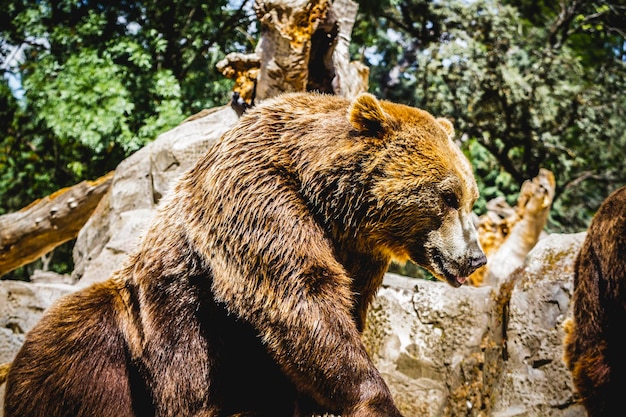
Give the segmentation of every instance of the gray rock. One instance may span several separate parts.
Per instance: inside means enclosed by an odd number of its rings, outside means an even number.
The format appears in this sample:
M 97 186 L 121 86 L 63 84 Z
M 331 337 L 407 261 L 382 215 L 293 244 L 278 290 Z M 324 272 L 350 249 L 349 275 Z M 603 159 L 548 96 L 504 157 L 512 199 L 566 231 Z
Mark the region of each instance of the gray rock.
M 523 269 L 514 273 L 511 279 L 515 280 L 507 315 L 506 338 L 506 359 L 495 395 L 494 416 L 586 416 L 581 406 L 576 404 L 571 377 L 562 359 L 564 334 L 562 323 L 569 314 L 569 303 L 573 290 L 574 259 L 585 237 L 585 232 L 571 235 L 551 235 L 539 241 L 537 245 L 528 255 Z
M 389 384 L 402 411 L 408 416 L 539 416 L 584 417 L 586 412 L 576 402 L 571 378 L 562 359 L 563 321 L 567 316 L 572 289 L 574 258 L 584 238 L 584 233 L 570 235 L 551 235 L 541 241 L 529 254 L 523 267 L 514 272 L 500 288 L 466 286 L 456 289 L 444 283 L 414 279 L 388 274 L 368 317 L 368 327 L 365 333 L 366 344 L 380 370 Z
M 400 409 L 408 416 L 442 416 L 455 398 L 454 392 L 463 381 L 467 361 L 474 362 L 474 356 L 481 354 L 483 340 L 489 330 L 493 305 L 493 289 L 486 287 L 478 288 L 466 286 L 456 289 L 445 283 L 409 278 L 388 274 L 368 317 L 368 327 L 365 333 L 366 343 L 377 365 L 390 385 Z M 468 395 L 463 394 L 463 408 L 473 407 L 473 399 Z

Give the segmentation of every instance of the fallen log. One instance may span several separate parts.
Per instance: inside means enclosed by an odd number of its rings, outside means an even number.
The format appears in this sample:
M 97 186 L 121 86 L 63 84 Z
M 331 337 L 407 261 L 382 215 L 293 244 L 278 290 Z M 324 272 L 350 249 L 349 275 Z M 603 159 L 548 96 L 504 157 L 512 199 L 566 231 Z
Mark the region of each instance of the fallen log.
M 0 216 L 0 276 L 38 259 L 60 245 L 76 237 L 79 231 L 89 218 L 100 200 L 110 187 L 114 173 L 113 171 L 93 181 L 84 181 L 73 186 L 61 189 L 50 195 L 36 201 L 16 212 Z

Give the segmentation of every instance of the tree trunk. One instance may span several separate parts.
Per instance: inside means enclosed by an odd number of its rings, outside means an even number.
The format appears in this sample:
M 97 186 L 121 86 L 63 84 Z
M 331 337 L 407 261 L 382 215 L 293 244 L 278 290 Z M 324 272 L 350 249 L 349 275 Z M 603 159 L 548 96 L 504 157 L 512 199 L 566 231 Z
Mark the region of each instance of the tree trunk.
M 352 31 L 359 5 L 351 0 L 318 0 L 310 1 L 272 0 L 265 1 L 257 0 L 255 4 L 255 10 L 262 29 L 260 38 L 255 53 L 246 55 L 237 53 L 230 54 L 216 66 L 227 77 L 235 80 L 235 85 L 233 89 L 235 101 L 244 108 L 284 92 L 315 91 L 339 95 L 350 98 L 368 89 L 369 70 L 364 64 L 349 61 L 349 47 Z

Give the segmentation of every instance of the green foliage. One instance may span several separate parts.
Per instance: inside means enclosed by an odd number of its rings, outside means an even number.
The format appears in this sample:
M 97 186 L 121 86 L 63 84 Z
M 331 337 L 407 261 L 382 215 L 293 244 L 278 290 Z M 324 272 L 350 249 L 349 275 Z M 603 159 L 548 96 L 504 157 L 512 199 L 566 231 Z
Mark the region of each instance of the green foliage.
M 134 108 L 129 92 L 124 88 L 119 75 L 124 70 L 107 57 L 99 57 L 97 51 L 85 50 L 70 57 L 61 68 L 50 55 L 39 61 L 38 69 L 23 84 L 29 95 L 31 108 L 37 116 L 55 135 L 61 146 L 79 143 L 92 149 L 97 155 L 111 146 L 111 142 L 118 142 L 125 146 L 133 139 L 127 120 Z
M 96 177 L 115 167 L 123 158 L 155 138 L 159 133 L 176 125 L 187 116 L 204 108 L 227 103 L 232 83 L 218 73 L 213 65 L 227 53 L 246 45 L 248 38 L 245 34 L 251 19 L 243 7 L 233 8 L 228 0 L 222 0 L 209 4 L 194 0 L 173 3 L 168 1 L 144 2 L 53 2 L 45 1 L 29 4 L 9 0 L 6 5 L 7 15 L 0 19 L 2 38 L 1 56 L 5 73 L 18 76 L 23 87 L 19 108 L 13 109 L 7 120 L 14 120 L 14 135 L 5 135 L 7 129 L 1 132 L 0 141 L 6 142 L 4 148 L 18 165 L 23 162 L 13 142 L 27 143 L 36 154 L 35 162 L 40 161 L 40 171 L 44 171 L 44 159 L 51 164 L 46 183 L 52 190 L 75 183 L 83 179 Z M 10 45 L 22 48 L 23 56 L 11 54 Z M 19 207 L 0 203 L 0 210 L 12 210 Z M 54 149 L 54 163 L 44 150 Z M 31 196 L 23 195 L 19 200 L 25 206 Z M 37 188 L 36 180 L 31 176 L 30 188 Z M 4 98 L 11 95 L 9 90 L 3 90 Z
M 486 206 L 488 201 L 497 197 L 504 197 L 507 202 L 511 207 L 517 205 L 517 193 L 519 189 L 516 187 L 511 175 L 502 168 L 494 157 L 475 139 L 470 139 L 464 146 L 468 158 L 472 163 L 479 189 L 480 189 L 480 196 L 475 205 L 474 210 L 478 213 L 482 213 L 486 212 Z

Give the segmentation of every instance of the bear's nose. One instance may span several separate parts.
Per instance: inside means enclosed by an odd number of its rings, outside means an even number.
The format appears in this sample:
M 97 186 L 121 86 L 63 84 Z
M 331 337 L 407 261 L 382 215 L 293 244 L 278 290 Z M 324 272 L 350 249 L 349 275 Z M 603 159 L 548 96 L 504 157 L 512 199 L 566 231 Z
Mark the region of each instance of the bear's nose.
M 484 253 L 482 253 L 478 256 L 470 258 L 470 264 L 473 269 L 477 269 L 487 264 L 487 259 Z

